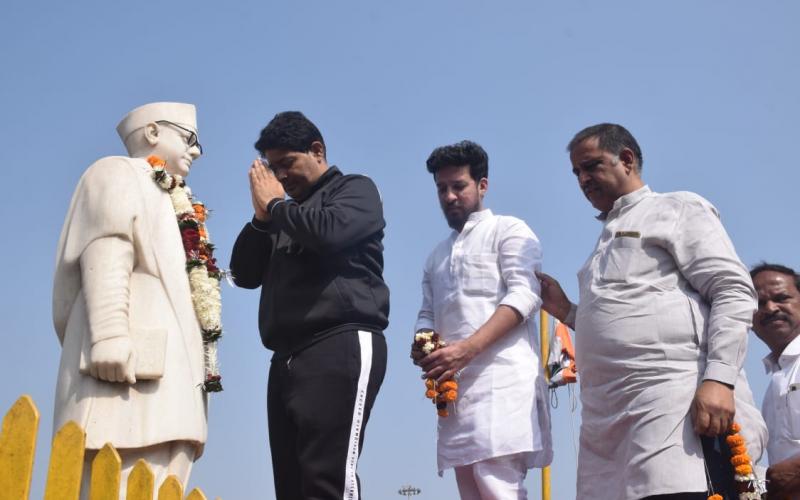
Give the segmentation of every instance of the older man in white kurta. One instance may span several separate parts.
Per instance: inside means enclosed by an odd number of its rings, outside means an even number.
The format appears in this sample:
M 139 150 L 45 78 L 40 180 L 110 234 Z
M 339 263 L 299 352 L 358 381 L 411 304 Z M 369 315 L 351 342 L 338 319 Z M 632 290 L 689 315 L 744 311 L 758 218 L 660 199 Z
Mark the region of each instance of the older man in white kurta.
M 428 159 L 428 168 L 434 175 L 441 205 L 450 226 L 454 229 L 446 239 L 437 245 L 426 261 L 423 278 L 423 300 L 415 330 L 434 330 L 449 346 L 419 361 L 427 376 L 447 378 L 457 369 L 458 397 L 449 416 L 438 418 L 438 468 L 440 473 L 454 467 L 461 499 L 527 498 L 523 482 L 528 468 L 546 466 L 552 459 L 549 413 L 537 350 L 536 323 L 532 318 L 541 304 L 538 281 L 533 272 L 541 267 L 541 248 L 537 238 L 524 222 L 513 217 L 496 215 L 482 207 L 482 198 L 488 186 L 488 158 L 481 147 L 469 141 L 439 148 Z
M 582 414 L 577 489 L 579 499 L 631 500 L 669 495 L 668 499 L 706 499 L 707 479 L 701 435 L 716 436 L 726 433 L 734 418 L 741 424 L 751 457 L 758 461 L 766 439 L 766 428 L 757 410 L 743 371 L 747 333 L 755 306 L 754 291 L 747 272 L 737 256 L 713 206 L 693 193 L 654 194 L 641 180 L 642 154 L 636 141 L 623 126 L 602 123 L 579 132 L 569 146 L 572 169 L 585 196 L 599 212 L 603 228 L 594 251 L 579 272 L 580 302 L 576 309 L 553 279 L 541 274 L 545 309 L 575 328 L 577 361 L 580 371 Z M 731 487 L 732 477 L 723 480 L 726 488 Z
M 53 297 L 53 319 L 62 350 L 55 401 L 54 431 L 73 419 L 85 430 L 87 454 L 82 495 L 87 498 L 91 457 L 108 442 L 116 446 L 124 463 L 120 498 L 125 497 L 125 481 L 138 457 L 148 461 L 157 478 L 156 488 L 167 474 L 176 474 L 182 482 L 187 481 L 194 461 L 206 440 L 206 396 L 202 388 L 204 380 L 203 344 L 185 269 L 186 259 L 170 195 L 154 181 L 146 157 L 153 153 L 166 161 L 169 173 L 186 175 L 192 160 L 198 157 L 194 106 L 180 103 L 152 103 L 131 111 L 117 128 L 132 157 L 106 157 L 94 163 L 80 179 L 67 214 L 58 249 Z M 137 379 L 137 362 L 149 358 L 147 380 Z M 142 336 L 153 342 L 136 343 Z M 153 371 L 152 360 L 160 362 Z
M 582 415 L 578 483 L 579 498 L 637 499 L 644 496 L 682 491 L 705 491 L 706 479 L 701 442 L 689 417 L 690 404 L 700 381 L 709 379 L 735 386 L 736 416 L 753 459 L 760 457 L 766 438 L 766 428 L 757 411 L 742 366 L 745 355 L 747 330 L 752 316 L 753 298 L 749 275 L 736 255 L 713 206 L 693 193 L 654 194 L 647 186 L 617 199 L 612 210 L 601 217 L 603 229 L 594 252 L 579 272 L 580 300 L 575 318 L 577 364 L 580 368 Z

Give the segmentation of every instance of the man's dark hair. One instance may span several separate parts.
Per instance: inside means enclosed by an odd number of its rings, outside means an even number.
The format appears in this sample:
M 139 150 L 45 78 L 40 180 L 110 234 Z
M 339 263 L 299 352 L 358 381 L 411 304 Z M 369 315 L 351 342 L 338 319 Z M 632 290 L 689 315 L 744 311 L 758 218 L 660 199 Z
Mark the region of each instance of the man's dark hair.
M 778 264 L 763 262 L 753 267 L 750 272 L 751 279 L 754 280 L 757 274 L 768 271 L 776 272 L 782 274 L 789 276 L 793 278 L 796 289 L 800 292 L 800 276 L 791 268 Z
M 598 141 L 599 148 L 615 155 L 619 155 L 623 148 L 628 148 L 633 151 L 637 160 L 637 171 L 641 173 L 643 165 L 643 157 L 639 146 L 636 140 L 629 131 L 622 126 L 617 124 L 607 123 L 602 123 L 585 128 L 576 134 L 567 146 L 567 152 L 572 153 L 575 148 L 584 141 L 596 137 Z
M 465 140 L 452 145 L 442 146 L 435 149 L 426 161 L 427 169 L 429 172 L 435 175 L 441 168 L 449 166 L 469 166 L 470 175 L 476 182 L 483 178 L 488 178 L 488 156 L 484 149 L 478 144 L 468 140 Z
M 290 151 L 304 153 L 309 151 L 313 142 L 318 141 L 324 145 L 324 141 L 320 132 L 314 124 L 299 111 L 287 111 L 276 114 L 260 133 L 260 137 L 255 144 L 255 149 L 262 153 L 267 150 L 274 149 L 284 149 Z

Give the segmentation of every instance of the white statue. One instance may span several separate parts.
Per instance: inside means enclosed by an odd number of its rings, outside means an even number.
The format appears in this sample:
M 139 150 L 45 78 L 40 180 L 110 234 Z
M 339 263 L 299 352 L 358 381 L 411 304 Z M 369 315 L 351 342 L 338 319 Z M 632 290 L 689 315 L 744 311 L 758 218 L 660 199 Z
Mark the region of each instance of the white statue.
M 195 243 L 206 240 L 203 206 L 193 208 L 181 189 L 174 190 L 202 151 L 197 139 L 195 106 L 181 103 L 151 103 L 135 109 L 126 115 L 116 128 L 131 157 L 107 157 L 96 161 L 83 175 L 72 198 L 59 243 L 53 297 L 53 319 L 62 350 L 55 401 L 54 431 L 72 419 L 85 429 L 87 450 L 82 497 L 88 496 L 88 478 L 92 458 L 108 441 L 115 446 L 123 460 L 122 499 L 128 474 L 139 457 L 147 460 L 156 475 L 156 487 L 170 474 L 175 474 L 186 485 L 193 462 L 202 452 L 207 433 L 207 390 L 219 390 L 213 354 L 203 340 L 219 335 L 219 281 L 209 247 L 193 253 L 198 278 L 187 272 L 187 254 L 178 221 L 187 219 L 195 209 Z M 214 293 L 194 296 L 196 279 L 208 280 Z

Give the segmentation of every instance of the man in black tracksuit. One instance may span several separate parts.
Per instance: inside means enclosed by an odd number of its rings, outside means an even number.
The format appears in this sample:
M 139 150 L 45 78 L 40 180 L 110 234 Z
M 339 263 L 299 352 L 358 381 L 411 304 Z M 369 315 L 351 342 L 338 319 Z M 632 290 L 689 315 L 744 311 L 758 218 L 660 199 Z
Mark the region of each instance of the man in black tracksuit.
M 262 286 L 259 313 L 259 328 L 263 344 L 273 351 L 267 394 L 270 444 L 276 495 L 279 500 L 312 499 L 360 499 L 356 467 L 369 414 L 384 376 L 386 364 L 386 343 L 382 333 L 388 324 L 389 292 L 383 280 L 383 227 L 382 203 L 376 187 L 368 177 L 342 174 L 336 167 L 327 165 L 324 140 L 316 126 L 298 111 L 277 114 L 263 130 L 255 146 L 262 156 L 249 168 L 250 185 L 255 215 L 236 238 L 230 266 L 236 285 L 251 289 Z

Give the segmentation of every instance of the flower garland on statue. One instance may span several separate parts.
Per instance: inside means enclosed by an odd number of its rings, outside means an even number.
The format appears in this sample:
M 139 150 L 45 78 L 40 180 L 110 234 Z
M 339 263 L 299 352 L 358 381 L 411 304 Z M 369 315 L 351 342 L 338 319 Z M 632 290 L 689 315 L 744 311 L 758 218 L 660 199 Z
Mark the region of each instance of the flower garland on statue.
M 192 302 L 201 330 L 204 348 L 205 370 L 204 390 L 208 392 L 217 392 L 222 390 L 217 358 L 217 342 L 222 334 L 220 280 L 223 274 L 216 265 L 216 260 L 213 256 L 214 247 L 204 224 L 209 214 L 202 202 L 194 200 L 191 192 L 181 176 L 169 174 L 165 168 L 167 162 L 156 156 L 148 156 L 147 161 L 152 167 L 151 175 L 155 182 L 169 194 L 176 216 L 186 259 L 186 269 L 190 285 Z
M 730 461 L 734 471 L 734 478 L 739 500 L 760 500 L 763 496 L 753 469 L 752 460 L 747 451 L 744 437 L 739 434 L 741 427 L 739 424 L 734 422 L 728 431 L 725 440 L 731 452 L 731 457 Z M 722 495 L 716 494 L 709 496 L 709 500 L 723 500 Z
M 434 379 L 428 377 L 425 381 L 426 390 L 425 397 L 430 398 L 437 408 L 437 413 L 439 417 L 445 417 L 450 416 L 446 404 L 455 402 L 457 396 L 458 384 L 453 380 L 448 380 L 438 385 Z M 438 334 L 429 330 L 422 330 L 415 334 L 414 342 L 416 346 L 426 355 L 431 353 L 438 349 L 446 346 L 446 342 L 440 339 Z

